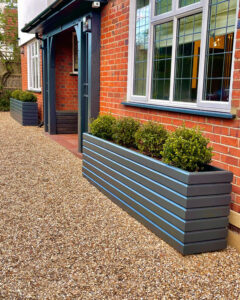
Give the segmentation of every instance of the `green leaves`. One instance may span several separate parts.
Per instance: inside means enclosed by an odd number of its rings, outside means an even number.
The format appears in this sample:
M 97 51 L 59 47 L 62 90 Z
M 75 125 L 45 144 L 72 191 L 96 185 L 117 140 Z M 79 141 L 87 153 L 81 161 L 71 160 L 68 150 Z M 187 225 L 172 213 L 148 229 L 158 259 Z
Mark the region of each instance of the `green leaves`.
M 33 93 L 26 91 L 16 90 L 12 92 L 12 98 L 19 100 L 23 102 L 37 102 L 37 98 Z
M 159 158 L 161 157 L 161 153 L 163 149 L 163 145 L 165 142 L 168 136 L 168 134 L 165 128 L 161 125 L 156 124 L 156 123 L 149 122 L 147 123 L 142 125 L 138 130 L 135 135 L 135 139 L 137 147 L 141 152 L 145 154 L 150 156 Z
M 105 139 L 112 140 L 113 128 L 113 126 L 116 122 L 115 118 L 113 116 L 109 115 L 101 115 L 103 116 L 98 116 L 98 118 L 93 121 L 90 125 L 90 130 L 92 134 L 98 137 Z
M 103 115 L 94 120 L 90 126 L 91 132 L 94 135 L 104 139 L 112 140 L 116 143 L 128 147 L 136 147 L 143 153 L 150 156 L 158 158 L 162 158 L 163 162 L 168 164 L 191 172 L 204 170 L 205 165 L 210 163 L 213 155 L 211 147 L 208 147 L 209 140 L 204 137 L 203 136 L 199 129 L 188 129 L 184 126 L 177 129 L 174 133 L 169 134 L 163 126 L 152 122 L 140 125 L 140 122 L 128 117 L 116 120 L 112 115 Z
M 163 147 L 162 155 L 163 161 L 168 164 L 191 172 L 203 170 L 205 165 L 210 163 L 213 155 L 211 147 L 207 147 L 209 140 L 204 137 L 203 136 L 199 129 L 188 129 L 184 127 L 181 127 L 171 134 Z
M 114 142 L 118 143 L 118 144 L 129 147 L 135 147 L 135 134 L 137 130 L 138 130 L 140 126 L 140 122 L 133 119 L 134 118 L 127 117 L 125 118 L 124 118 L 117 120 L 113 127 L 113 138 Z

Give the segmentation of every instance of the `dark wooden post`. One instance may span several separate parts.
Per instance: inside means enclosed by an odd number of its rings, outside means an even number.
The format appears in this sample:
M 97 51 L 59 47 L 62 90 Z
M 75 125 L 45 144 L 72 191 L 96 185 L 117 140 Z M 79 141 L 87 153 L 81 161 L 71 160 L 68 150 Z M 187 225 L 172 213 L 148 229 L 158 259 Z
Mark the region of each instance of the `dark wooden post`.
M 83 87 L 84 79 L 85 66 L 86 60 L 86 56 L 84 46 L 84 40 L 85 38 L 82 32 L 82 22 L 79 22 L 75 27 L 77 37 L 78 45 L 78 151 L 82 153 L 82 146 L 83 132 L 86 131 L 85 125 L 86 123 L 86 117 L 85 113 L 86 111 L 84 97 L 83 92 L 84 94 L 84 85 Z
M 48 80 L 47 76 L 48 70 L 48 57 L 47 53 L 48 49 L 47 46 L 47 41 L 45 38 L 42 43 L 43 48 L 42 49 L 42 56 L 43 60 L 42 64 L 43 82 L 43 103 L 44 121 L 44 128 L 45 132 L 48 132 Z
M 47 38 L 47 56 L 48 82 L 48 130 L 49 134 L 56 134 L 56 97 L 55 76 L 55 47 L 54 36 L 52 36 Z
M 100 10 L 96 9 L 98 10 L 92 10 L 92 20 L 91 43 L 91 56 L 89 61 L 91 70 L 90 74 L 89 87 L 89 96 L 90 114 L 90 118 L 95 118 L 98 116 L 100 108 L 99 102 L 100 94 L 100 45 L 101 23 L 101 19 Z

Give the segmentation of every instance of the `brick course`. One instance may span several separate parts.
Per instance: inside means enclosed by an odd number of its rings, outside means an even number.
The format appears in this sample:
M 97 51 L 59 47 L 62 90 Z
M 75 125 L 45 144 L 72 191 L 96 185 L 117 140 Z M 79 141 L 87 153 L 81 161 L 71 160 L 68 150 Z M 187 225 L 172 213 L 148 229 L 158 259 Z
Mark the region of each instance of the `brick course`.
M 72 76 L 69 74 L 73 72 L 72 63 L 72 31 L 66 31 L 56 36 L 56 61 L 55 59 L 56 67 L 56 110 L 61 111 L 78 111 L 78 76 Z

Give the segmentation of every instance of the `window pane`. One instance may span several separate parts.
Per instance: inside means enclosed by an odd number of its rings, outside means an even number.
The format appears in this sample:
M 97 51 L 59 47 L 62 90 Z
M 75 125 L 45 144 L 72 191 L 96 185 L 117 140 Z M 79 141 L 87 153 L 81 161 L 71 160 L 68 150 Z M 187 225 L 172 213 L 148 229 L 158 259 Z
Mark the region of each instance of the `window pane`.
M 192 4 L 199 2 L 199 0 L 179 0 L 179 7 L 182 7 Z
M 38 59 L 37 56 L 35 60 L 37 61 L 35 61 L 36 73 L 36 80 L 35 78 L 36 84 L 36 88 L 38 88 L 38 81 L 39 83 L 38 74 Z
M 165 13 L 172 10 L 172 0 L 155 0 L 155 15 L 157 15 Z
M 169 100 L 170 83 L 171 69 L 172 47 L 173 31 L 173 22 L 168 22 L 160 25 L 156 25 L 154 29 L 154 45 L 153 62 L 152 85 L 152 99 Z
M 35 88 L 35 60 L 33 57 L 32 62 L 32 77 L 33 83 L 32 88 Z
M 136 10 L 136 31 L 135 50 L 135 54 L 134 77 L 134 86 L 133 91 L 134 95 L 146 96 L 146 89 L 147 67 L 147 59 L 148 45 L 149 23 L 149 0 L 137 0 L 136 5 L 137 5 Z
M 236 12 L 237 0 L 211 0 L 209 6 L 209 14 L 210 18 L 209 22 L 207 39 L 206 63 L 204 92 L 203 96 L 203 100 L 229 102 L 229 93 L 231 74 L 232 57 L 233 49 L 234 32 L 235 28 Z
M 176 57 L 175 87 L 174 94 L 174 101 L 192 102 L 196 102 L 197 96 L 198 79 L 199 63 L 200 53 L 201 39 L 202 13 L 186 17 L 179 19 L 178 24 L 177 46 Z
M 74 50 L 74 71 L 77 72 L 78 70 L 78 43 L 76 34 L 74 34 L 73 42 L 74 46 L 73 44 Z

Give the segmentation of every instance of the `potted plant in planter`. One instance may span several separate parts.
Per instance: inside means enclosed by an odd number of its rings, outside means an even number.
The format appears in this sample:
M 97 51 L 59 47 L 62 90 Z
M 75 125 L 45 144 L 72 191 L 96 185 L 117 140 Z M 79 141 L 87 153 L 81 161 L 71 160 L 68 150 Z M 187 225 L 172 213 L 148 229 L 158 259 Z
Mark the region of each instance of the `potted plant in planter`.
M 27 126 L 34 126 L 38 125 L 38 114 L 37 97 L 32 93 L 26 91 L 16 90 L 12 92 L 12 96 L 10 99 L 10 113 L 12 117 L 22 125 Z
M 208 142 L 198 130 L 182 128 L 169 135 L 162 126 L 152 124 L 142 125 L 132 119 L 116 120 L 112 117 L 102 116 L 92 123 L 91 130 L 92 134 L 85 133 L 83 140 L 83 176 L 116 203 L 160 237 L 184 255 L 218 250 L 226 248 L 226 243 L 231 186 L 233 174 L 209 165 L 212 155 L 212 149 L 207 147 Z M 139 150 L 147 154 L 145 155 L 125 146 L 129 147 L 138 146 Z M 107 136 L 102 136 L 107 128 L 108 132 Z M 100 119 L 101 126 L 95 126 Z M 112 142 L 111 138 L 120 145 Z M 108 123 L 102 118 L 108 119 Z M 157 159 L 149 156 L 157 156 Z

